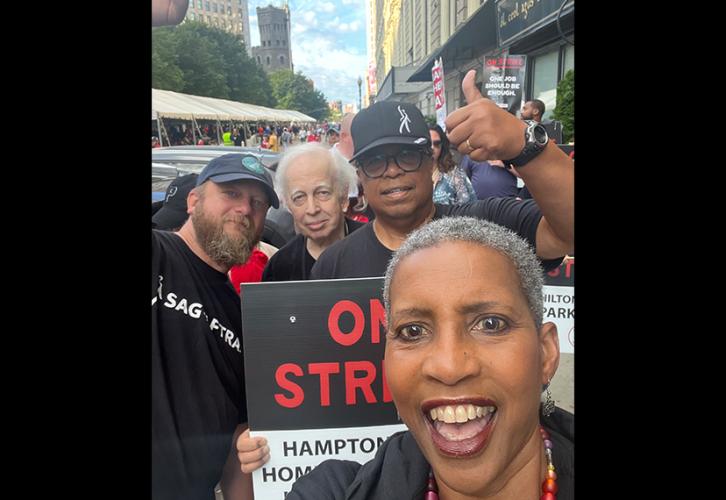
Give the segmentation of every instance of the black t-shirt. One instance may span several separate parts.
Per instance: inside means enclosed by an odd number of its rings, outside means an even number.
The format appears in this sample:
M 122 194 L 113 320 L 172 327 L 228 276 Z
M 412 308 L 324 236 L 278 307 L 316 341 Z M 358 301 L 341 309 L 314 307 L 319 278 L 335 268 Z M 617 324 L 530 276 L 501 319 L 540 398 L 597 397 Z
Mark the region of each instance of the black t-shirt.
M 393 251 L 381 244 L 373 230 L 372 223 L 368 223 L 364 228 L 332 245 L 322 253 L 311 271 L 311 279 L 333 279 L 383 276 Z M 487 220 L 499 224 L 512 230 L 528 241 L 532 248 L 536 248 L 536 231 L 542 215 L 534 200 L 523 201 L 507 197 L 505 198 L 488 198 L 483 200 L 457 205 L 435 205 L 436 211 L 433 218 L 437 219 L 448 216 L 469 216 Z M 541 261 L 546 272 L 555 268 L 561 263 L 562 258 Z
M 240 299 L 226 275 L 210 267 L 192 252 L 184 241 L 175 233 L 152 230 L 152 490 L 154 499 L 214 499 L 213 488 L 219 480 L 232 443 L 232 436 L 237 424 L 247 421 L 242 348 Z
M 291 492 L 286 496 L 286 500 L 419 500 L 424 498 L 430 467 L 409 430 L 393 434 L 383 443 L 372 460 L 362 465 L 356 462 L 340 460 L 326 460 L 295 482 Z M 557 407 L 551 417 L 541 418 L 541 423 L 548 431 L 553 444 L 552 453 L 557 476 L 558 500 L 574 500 L 574 415 Z
M 306 280 L 310 279 L 310 273 L 312 268 L 316 261 L 307 250 L 306 245 L 306 239 L 302 234 L 298 234 L 290 241 L 273 255 L 268 262 L 263 272 L 262 279 L 263 282 L 274 281 L 283 281 Z M 345 220 L 347 235 L 360 228 L 365 224 L 347 218 Z

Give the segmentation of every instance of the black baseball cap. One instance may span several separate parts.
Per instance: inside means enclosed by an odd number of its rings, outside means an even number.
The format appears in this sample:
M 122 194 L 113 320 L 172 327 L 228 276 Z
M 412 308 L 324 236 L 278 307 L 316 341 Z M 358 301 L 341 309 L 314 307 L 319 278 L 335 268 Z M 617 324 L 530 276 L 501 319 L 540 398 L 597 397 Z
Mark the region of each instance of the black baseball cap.
M 182 226 L 186 221 L 188 217 L 187 208 L 187 197 L 190 191 L 195 187 L 198 175 L 196 174 L 188 174 L 177 177 L 171 182 L 167 188 L 162 206 L 152 217 L 152 221 L 156 229 L 165 230 L 173 230 Z
M 272 178 L 270 174 L 264 166 L 254 155 L 235 153 L 230 153 L 215 158 L 208 163 L 199 175 L 196 185 L 198 186 L 209 180 L 218 183 L 229 182 L 239 180 L 253 180 L 262 184 L 268 196 L 271 205 L 275 208 L 279 208 L 279 200 L 275 192 Z
M 387 101 L 377 102 L 357 113 L 354 118 L 351 125 L 351 134 L 354 146 L 354 153 L 350 161 L 355 160 L 361 155 L 378 146 L 390 144 L 413 145 L 420 147 L 426 146 L 430 147 L 430 135 L 427 124 L 421 112 L 415 105 L 403 102 Z

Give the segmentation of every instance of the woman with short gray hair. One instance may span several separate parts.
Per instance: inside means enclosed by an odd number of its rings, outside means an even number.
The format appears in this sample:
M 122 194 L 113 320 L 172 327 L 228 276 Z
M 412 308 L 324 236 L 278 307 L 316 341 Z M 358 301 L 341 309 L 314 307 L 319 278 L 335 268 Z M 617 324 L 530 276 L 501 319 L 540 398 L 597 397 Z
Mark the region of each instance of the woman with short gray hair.
M 569 500 L 574 498 L 574 415 L 554 406 L 547 391 L 547 401 L 541 405 L 540 397 L 559 367 L 559 342 L 555 324 L 542 322 L 543 270 L 531 247 L 515 233 L 494 223 L 468 217 L 442 218 L 413 231 L 394 255 L 387 268 L 384 289 L 387 324 L 385 352 L 385 379 L 398 413 L 408 430 L 393 434 L 378 449 L 375 457 L 363 465 L 351 461 L 327 460 L 296 481 L 286 499 L 291 500 L 317 500 L 321 498 L 344 498 L 352 500 L 404 499 L 499 498 Z

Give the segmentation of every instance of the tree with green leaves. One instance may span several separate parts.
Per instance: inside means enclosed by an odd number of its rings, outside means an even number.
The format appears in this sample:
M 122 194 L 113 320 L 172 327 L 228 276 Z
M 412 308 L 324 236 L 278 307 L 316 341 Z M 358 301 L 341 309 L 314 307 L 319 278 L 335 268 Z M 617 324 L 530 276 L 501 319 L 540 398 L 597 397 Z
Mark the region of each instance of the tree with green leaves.
M 270 81 L 274 98 L 277 102 L 277 109 L 286 109 L 297 110 L 314 118 L 319 121 L 326 119 L 329 115 L 329 107 L 326 99 L 323 93 L 314 88 L 313 82 L 300 72 L 294 73 L 290 70 L 279 70 L 270 74 Z
M 186 23 L 176 28 L 176 60 L 184 75 L 184 83 L 183 92 L 189 94 L 226 99 L 230 97 L 230 89 L 227 83 L 227 65 L 221 56 L 219 47 L 215 41 L 205 36 L 197 26 L 189 26 L 190 23 Z M 197 25 L 202 23 L 192 23 Z
M 156 28 L 152 28 L 152 87 L 203 96 L 220 98 L 272 107 L 276 105 L 269 79 L 262 68 L 252 58 L 247 55 L 242 37 L 196 21 L 187 21 L 180 26 Z
M 183 77 L 183 73 L 177 64 L 176 57 L 176 40 L 173 32 L 168 29 L 154 29 L 152 32 L 152 87 L 161 89 L 181 92 L 184 86 Z
M 216 46 L 216 52 L 221 59 L 229 93 L 229 98 L 236 101 L 257 104 L 271 107 L 275 105 L 271 87 L 268 77 L 260 65 L 247 54 L 242 36 L 231 34 L 223 30 L 201 23 L 186 23 L 183 27 L 194 31 L 204 38 L 212 41 Z
M 554 119 L 562 122 L 563 130 L 563 142 L 570 142 L 574 135 L 575 128 L 574 115 L 574 99 L 575 93 L 574 68 L 566 72 L 564 77 L 559 83 L 557 87 L 557 103 L 553 113 Z
M 343 114 L 340 110 L 335 110 L 331 109 L 329 111 L 327 119 L 332 122 L 337 123 L 341 121 Z

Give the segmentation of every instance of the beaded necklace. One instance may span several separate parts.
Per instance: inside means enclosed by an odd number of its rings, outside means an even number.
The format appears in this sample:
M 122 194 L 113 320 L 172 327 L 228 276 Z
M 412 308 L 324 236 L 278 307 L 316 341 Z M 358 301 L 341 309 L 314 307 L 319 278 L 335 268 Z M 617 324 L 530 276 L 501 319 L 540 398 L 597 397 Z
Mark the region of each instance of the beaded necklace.
M 547 463 L 547 470 L 545 478 L 542 484 L 542 494 L 539 500 L 556 500 L 556 494 L 558 490 L 556 482 L 557 477 L 553 463 L 552 456 L 552 442 L 548 433 L 541 425 L 540 431 L 544 444 Z M 438 487 L 432 469 L 429 471 L 427 487 L 424 500 L 439 500 Z

